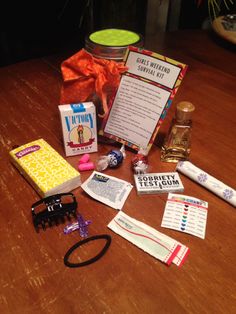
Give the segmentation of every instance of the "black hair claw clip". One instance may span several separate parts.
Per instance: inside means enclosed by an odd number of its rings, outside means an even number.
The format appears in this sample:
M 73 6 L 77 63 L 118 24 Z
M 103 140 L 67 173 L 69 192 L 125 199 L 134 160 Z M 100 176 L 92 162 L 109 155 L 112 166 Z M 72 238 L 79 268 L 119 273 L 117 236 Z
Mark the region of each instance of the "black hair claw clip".
M 36 230 L 38 232 L 40 228 L 44 229 L 48 226 L 57 225 L 61 222 L 64 222 L 66 217 L 69 221 L 73 217 L 77 218 L 77 211 L 76 213 L 77 206 L 77 202 L 75 196 L 71 193 L 62 193 L 47 197 L 37 202 L 32 205 L 32 213 L 33 223 Z

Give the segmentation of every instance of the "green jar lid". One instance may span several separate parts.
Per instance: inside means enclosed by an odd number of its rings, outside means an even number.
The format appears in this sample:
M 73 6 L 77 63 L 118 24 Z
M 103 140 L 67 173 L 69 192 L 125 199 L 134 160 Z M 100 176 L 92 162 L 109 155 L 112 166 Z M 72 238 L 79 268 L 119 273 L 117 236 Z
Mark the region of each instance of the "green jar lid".
M 140 40 L 140 35 L 131 31 L 120 29 L 106 29 L 98 31 L 97 31 L 93 33 L 89 36 L 89 39 L 93 42 L 97 44 L 108 46 L 125 46 L 134 44 Z
M 141 35 L 131 31 L 122 29 L 103 29 L 105 30 L 100 30 L 92 33 L 86 37 L 85 42 L 85 49 L 95 57 L 113 60 L 119 61 L 123 60 L 127 47 L 131 45 L 138 47 L 143 47 L 143 38 Z

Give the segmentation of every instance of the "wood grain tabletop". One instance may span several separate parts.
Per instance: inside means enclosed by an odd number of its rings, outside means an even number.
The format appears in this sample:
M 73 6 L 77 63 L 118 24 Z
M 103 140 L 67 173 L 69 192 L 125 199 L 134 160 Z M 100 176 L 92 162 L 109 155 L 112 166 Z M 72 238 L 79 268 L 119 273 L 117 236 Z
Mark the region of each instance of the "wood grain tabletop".
M 88 220 L 93 221 L 89 226 L 89 235 L 108 234 L 113 238 L 108 252 L 99 261 L 86 267 L 72 269 L 65 267 L 63 260 L 65 253 L 70 247 L 81 239 L 77 232 L 67 235 L 63 234 L 64 223 L 36 233 L 32 224 L 31 207 L 40 197 L 10 162 L 9 152 L 15 145 L 21 145 L 40 138 L 44 139 L 65 158 L 73 166 L 77 168 L 79 156 L 66 157 L 64 152 L 59 112 L 58 108 L 62 79 L 60 71 L 60 64 L 70 53 L 65 51 L 65 55 L 30 60 L 0 68 L 0 249 L 1 253 L 0 266 L 0 313 L 7 313 L 175 313 L 236 313 L 236 209 L 231 205 L 186 177 L 180 174 L 184 187 L 184 194 L 206 201 L 209 205 L 205 239 L 161 227 L 161 223 L 168 194 L 138 195 L 134 187 L 123 207 L 123 211 L 130 216 L 143 222 L 189 247 L 190 254 L 181 268 L 173 264 L 168 267 L 107 228 L 107 224 L 116 216 L 117 210 L 91 199 L 80 187 L 73 191 L 78 201 L 78 211 Z M 186 100 L 192 102 L 196 108 L 193 118 L 192 145 L 189 161 L 236 190 L 236 62 L 235 47 L 225 44 L 207 31 L 179 31 L 165 34 L 157 34 L 146 39 L 145 48 L 167 56 L 188 65 L 188 70 L 169 111 L 159 131 L 156 141 L 149 154 L 149 164 L 151 172 L 167 172 L 175 170 L 175 164 L 160 162 L 160 145 L 173 117 L 176 105 L 179 101 Z M 131 167 L 131 159 L 135 154 L 131 151 L 127 151 L 127 157 L 119 169 L 107 169 L 105 173 L 134 183 Z M 78 250 L 78 258 L 85 260 L 95 255 L 103 245 L 102 241 L 89 243 Z M 114 146 L 100 143 L 98 153 L 91 153 L 91 160 L 95 162 L 99 156 L 108 152 Z M 91 171 L 81 173 L 82 183 L 90 176 Z

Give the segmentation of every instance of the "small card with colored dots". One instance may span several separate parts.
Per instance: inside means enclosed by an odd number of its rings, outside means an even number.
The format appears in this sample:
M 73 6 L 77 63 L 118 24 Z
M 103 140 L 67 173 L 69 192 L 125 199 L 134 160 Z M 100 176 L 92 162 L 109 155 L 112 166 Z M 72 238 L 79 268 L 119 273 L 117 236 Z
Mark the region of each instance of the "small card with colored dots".
M 208 203 L 202 200 L 192 197 L 185 195 L 169 193 L 161 225 L 162 227 L 176 230 L 196 236 L 204 239 L 205 237 L 208 207 Z

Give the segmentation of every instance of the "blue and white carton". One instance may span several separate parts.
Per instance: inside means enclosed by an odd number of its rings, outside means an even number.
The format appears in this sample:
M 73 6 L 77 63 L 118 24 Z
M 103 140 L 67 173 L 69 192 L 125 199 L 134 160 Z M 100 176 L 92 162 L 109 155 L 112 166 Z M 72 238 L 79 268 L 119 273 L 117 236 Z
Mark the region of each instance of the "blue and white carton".
M 66 156 L 70 156 L 82 154 L 86 153 L 97 152 L 97 133 L 96 114 L 96 110 L 95 105 L 91 102 L 83 102 L 85 103 L 71 104 L 59 105 L 60 117 L 61 117 L 62 129 L 64 144 L 65 152 Z

